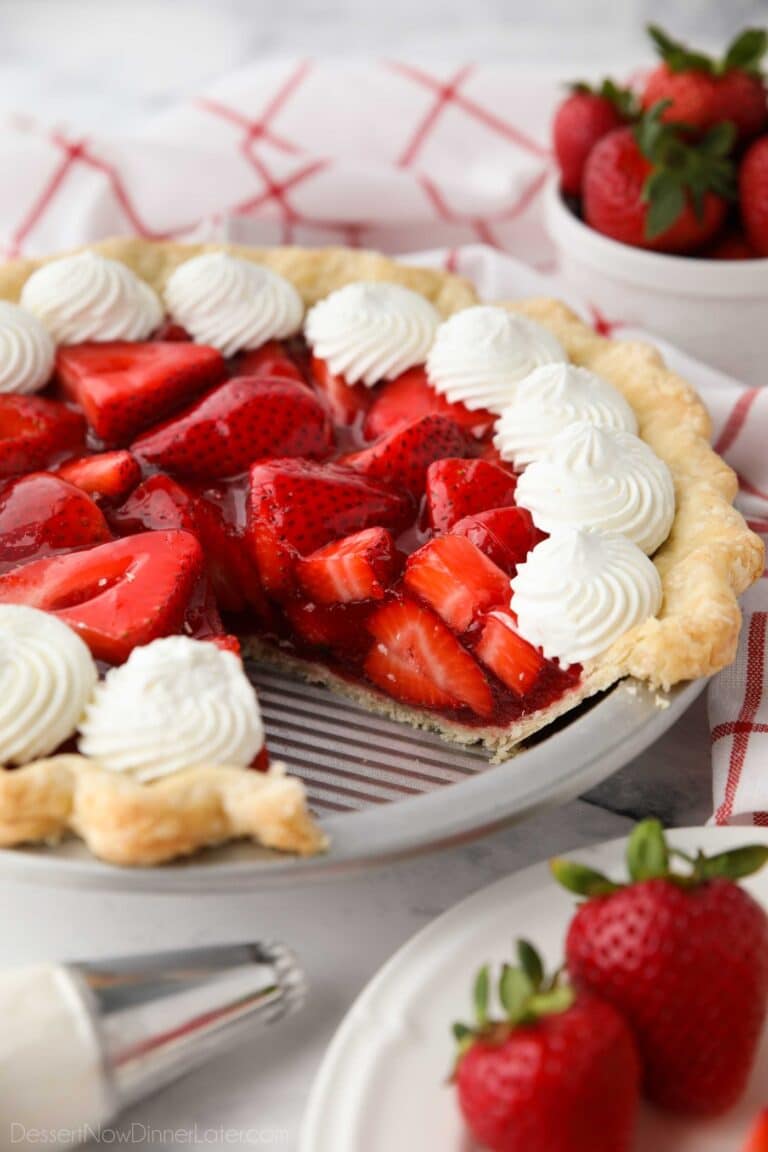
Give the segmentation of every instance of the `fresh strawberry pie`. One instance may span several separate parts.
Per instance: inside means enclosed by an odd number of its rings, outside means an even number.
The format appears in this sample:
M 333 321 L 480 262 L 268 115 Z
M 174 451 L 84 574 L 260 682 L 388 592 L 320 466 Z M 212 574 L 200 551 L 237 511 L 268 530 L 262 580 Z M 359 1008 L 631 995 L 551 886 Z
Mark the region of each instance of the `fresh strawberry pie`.
M 0 566 L 0 650 L 22 666 L 15 611 L 41 636 L 50 620 L 48 669 L 70 707 L 43 746 L 5 743 L 0 719 L 0 841 L 8 845 L 76 831 L 100 854 L 121 863 L 148 863 L 242 834 L 297 851 L 315 851 L 324 841 L 307 814 L 299 782 L 248 770 L 267 760 L 239 652 L 321 682 L 376 711 L 506 757 L 527 736 L 626 675 L 661 686 L 710 673 L 732 660 L 739 629 L 738 594 L 762 571 L 762 546 L 731 506 L 736 481 L 707 444 L 708 419 L 696 395 L 648 347 L 605 341 L 555 301 L 481 306 L 468 282 L 443 272 L 405 267 L 367 252 L 198 248 L 124 239 L 70 256 L 0 268 Z M 292 798 L 294 819 L 277 823 L 269 785 Z M 29 710 L 40 709 L 38 685 L 29 672 Z

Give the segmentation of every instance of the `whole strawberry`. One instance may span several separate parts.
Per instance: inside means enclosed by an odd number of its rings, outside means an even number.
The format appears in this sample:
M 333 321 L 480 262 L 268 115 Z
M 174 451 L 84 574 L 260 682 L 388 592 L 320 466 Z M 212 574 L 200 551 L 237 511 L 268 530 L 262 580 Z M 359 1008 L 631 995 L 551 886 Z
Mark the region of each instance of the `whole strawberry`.
M 768 44 L 768 32 L 760 28 L 746 29 L 735 38 L 721 59 L 714 59 L 677 42 L 656 26 L 650 26 L 648 31 L 663 62 L 647 79 L 642 96 L 643 107 L 650 108 L 660 101 L 668 102 L 662 117 L 667 121 L 684 124 L 698 133 L 705 132 L 721 121 L 732 122 L 740 141 L 747 140 L 762 130 L 768 117 L 768 106 L 763 78 L 760 69 Z
M 597 90 L 582 82 L 572 85 L 570 95 L 559 105 L 553 123 L 553 145 L 560 172 L 561 189 L 568 195 L 581 195 L 584 168 L 590 152 L 599 139 L 631 119 L 635 113 L 635 98 L 629 90 L 621 88 L 607 78 Z
M 588 868 L 562 859 L 551 862 L 554 875 L 566 888 L 586 898 L 571 922 L 566 944 L 567 967 L 575 988 L 607 999 L 620 1011 L 634 1031 L 643 1064 L 645 1090 L 650 1099 L 667 1109 L 692 1114 L 719 1114 L 733 1105 L 744 1092 L 768 1010 L 768 915 L 735 881 L 758 870 L 768 859 L 768 846 L 745 847 L 708 858 L 700 853 L 694 858 L 668 847 L 660 824 L 650 819 L 638 825 L 630 839 L 627 854 L 630 883 L 622 887 Z M 683 874 L 672 868 L 672 859 L 685 861 L 689 869 Z
M 629 245 L 672 253 L 693 251 L 708 242 L 721 227 L 727 211 L 727 199 L 734 194 L 735 175 L 730 156 L 735 129 L 725 122 L 711 129 L 699 143 L 690 143 L 676 126 L 662 123 L 662 104 L 643 116 L 636 126 L 614 130 L 597 143 L 589 155 L 584 176 L 584 217 L 590 226 L 613 239 Z
M 484 967 L 475 981 L 475 1026 L 454 1025 L 459 1051 L 454 1077 L 461 1111 L 474 1137 L 493 1152 L 629 1152 L 639 1092 L 639 1064 L 634 1042 L 626 1023 L 610 1005 L 590 995 L 582 995 L 555 979 L 545 980 L 540 957 L 528 943 L 518 943 L 519 967 L 503 966 L 499 982 L 499 1000 L 506 1016 L 495 1021 L 489 1017 L 489 971 Z
M 742 220 L 750 242 L 757 254 L 768 257 L 768 136 L 763 136 L 752 144 L 743 159 L 739 174 L 739 197 Z

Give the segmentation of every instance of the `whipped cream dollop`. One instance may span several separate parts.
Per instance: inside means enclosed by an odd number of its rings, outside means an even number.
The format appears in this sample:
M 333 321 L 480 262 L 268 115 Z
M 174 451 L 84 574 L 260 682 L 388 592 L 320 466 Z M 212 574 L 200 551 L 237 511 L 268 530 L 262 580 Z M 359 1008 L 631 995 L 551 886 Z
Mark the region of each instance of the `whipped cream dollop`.
M 536 368 L 519 383 L 512 398 L 497 421 L 494 443 L 502 458 L 520 468 L 540 458 L 547 450 L 554 436 L 576 422 L 585 421 L 597 427 L 636 434 L 637 422 L 632 408 L 618 390 L 590 370 L 567 363 L 551 363 Z
M 79 751 L 97 760 L 108 770 L 131 775 L 140 781 L 150 781 L 190 767 L 208 764 L 247 768 L 264 745 L 264 732 L 257 698 L 238 657 L 209 643 L 182 636 L 171 636 L 134 649 L 124 665 L 110 669 L 95 690 L 80 726 Z
M 262 265 L 221 252 L 213 252 L 199 255 L 179 265 L 169 278 L 164 291 L 165 302 L 172 318 L 186 329 L 196 342 L 216 347 L 226 358 L 242 350 L 256 349 L 269 340 L 287 338 L 299 332 L 304 314 L 303 300 L 291 282 Z
M 675 516 L 675 498 L 672 478 L 667 466 L 644 441 L 630 433 L 605 430 L 584 422 L 577 422 L 553 438 L 546 454 L 528 467 L 518 480 L 515 502 L 530 511 L 537 526 L 550 534 L 569 528 L 588 528 L 622 534 L 648 554 L 655 552 L 669 534 Z
M 42 388 L 48 383 L 52 374 L 55 355 L 55 346 L 48 331 L 37 317 L 27 309 L 3 300 L 0 304 L 0 393 L 30 394 Z
M 625 536 L 580 530 L 571 530 L 539 542 L 518 569 L 512 581 L 512 608 L 516 614 L 520 634 L 533 645 L 541 648 L 548 659 L 557 659 L 564 665 L 587 662 L 599 656 L 630 629 L 658 613 L 662 600 L 661 578 L 652 561 Z
M 355 282 L 337 290 L 315 305 L 308 314 L 305 325 L 305 335 L 314 355 L 325 361 L 333 374 L 342 377 L 350 386 L 361 382 L 370 387 L 383 380 L 390 380 L 426 360 L 440 323 L 440 316 L 432 304 L 418 293 L 399 285 L 383 282 Z
M 483 408 L 500 414 L 513 398 L 519 382 L 540 365 L 567 361 L 566 353 L 556 338 L 543 326 L 526 317 L 496 306 L 480 305 L 457 312 L 440 326 L 427 362 L 428 378 L 433 387 L 451 402 L 459 401 L 472 410 Z
M 48 755 L 74 734 L 97 680 L 97 669 L 87 645 L 61 620 L 37 609 L 20 605 L 0 605 L 0 765 L 21 765 Z
M 90 250 L 44 264 L 29 276 L 22 290 L 21 304 L 37 316 L 58 344 L 72 344 L 90 341 L 141 341 L 149 337 L 162 321 L 163 309 L 157 294 L 126 265 Z

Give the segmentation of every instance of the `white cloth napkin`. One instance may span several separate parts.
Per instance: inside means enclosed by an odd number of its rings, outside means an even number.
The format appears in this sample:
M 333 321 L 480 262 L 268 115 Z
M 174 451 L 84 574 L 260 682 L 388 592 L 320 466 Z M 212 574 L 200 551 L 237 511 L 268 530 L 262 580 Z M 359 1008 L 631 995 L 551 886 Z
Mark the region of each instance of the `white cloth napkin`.
M 548 125 L 560 91 L 554 80 L 512 74 L 499 67 L 415 65 L 401 61 L 282 61 L 245 69 L 152 121 L 140 135 L 130 138 L 84 138 L 76 129 L 41 126 L 17 117 L 0 129 L 0 168 L 13 177 L 0 181 L 0 246 L 5 257 L 46 252 L 119 233 L 136 233 L 151 238 L 204 238 L 246 243 L 347 244 L 404 253 L 421 250 L 420 260 L 444 265 L 471 277 L 487 299 L 549 291 L 579 305 L 557 281 L 555 254 L 543 227 L 540 194 L 551 166 Z M 737 662 L 709 686 L 715 821 L 768 824 L 768 698 L 764 689 L 768 584 L 764 578 L 744 597 L 745 621 Z M 768 390 L 748 389 L 662 344 L 670 362 L 697 386 L 714 416 L 716 445 L 740 475 L 742 507 L 756 531 L 768 534 Z M 592 322 L 615 335 L 642 335 L 623 328 L 620 317 L 592 315 Z

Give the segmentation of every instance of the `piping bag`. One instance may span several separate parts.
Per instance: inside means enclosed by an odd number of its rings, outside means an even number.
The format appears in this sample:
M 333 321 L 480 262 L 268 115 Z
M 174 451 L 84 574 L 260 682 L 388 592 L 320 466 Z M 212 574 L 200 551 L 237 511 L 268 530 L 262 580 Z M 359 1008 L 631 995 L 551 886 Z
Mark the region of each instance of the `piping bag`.
M 297 1012 L 304 1002 L 306 989 L 303 976 L 291 951 L 276 943 L 253 943 L 83 963 L 41 965 L 0 972 L 0 1147 L 67 1149 L 93 1137 L 122 1109 L 165 1086 L 268 1025 Z

